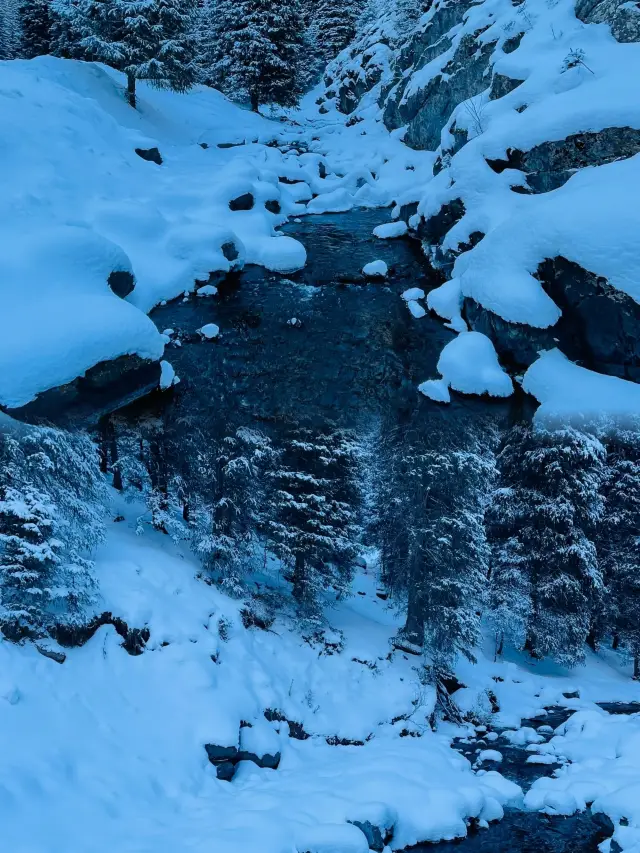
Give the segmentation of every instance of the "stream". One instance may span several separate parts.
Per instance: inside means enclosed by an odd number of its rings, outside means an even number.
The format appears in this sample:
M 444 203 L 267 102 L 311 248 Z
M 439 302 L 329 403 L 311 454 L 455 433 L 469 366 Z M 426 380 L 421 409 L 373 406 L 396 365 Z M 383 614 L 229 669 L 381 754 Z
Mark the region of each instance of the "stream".
M 521 394 L 506 401 L 453 394 L 449 407 L 434 403 L 416 391 L 421 381 L 438 375 L 436 367 L 442 347 L 455 336 L 439 319 L 430 315 L 415 320 L 400 295 L 411 286 L 428 291 L 441 282 L 429 279 L 419 243 L 407 239 L 381 240 L 372 235 L 373 227 L 389 219 L 388 211 L 364 211 L 308 217 L 286 225 L 283 232 L 300 240 L 307 249 L 308 261 L 304 269 L 285 276 L 252 265 L 217 282 L 218 295 L 201 299 L 194 295 L 156 308 L 151 315 L 160 331 L 173 330 L 165 355 L 181 380 L 172 393 L 153 394 L 125 410 L 127 419 L 160 414 L 178 423 L 195 423 L 209 435 L 221 436 L 244 426 L 259 428 L 275 438 L 294 421 L 311 428 L 330 424 L 361 431 L 375 425 L 384 431 L 411 428 L 431 437 L 457 430 L 463 435 L 468 423 L 484 419 L 496 422 L 519 417 L 526 402 Z M 361 267 L 375 259 L 383 259 L 390 268 L 389 278 L 365 280 Z M 196 330 L 212 322 L 221 330 L 218 339 L 204 342 Z

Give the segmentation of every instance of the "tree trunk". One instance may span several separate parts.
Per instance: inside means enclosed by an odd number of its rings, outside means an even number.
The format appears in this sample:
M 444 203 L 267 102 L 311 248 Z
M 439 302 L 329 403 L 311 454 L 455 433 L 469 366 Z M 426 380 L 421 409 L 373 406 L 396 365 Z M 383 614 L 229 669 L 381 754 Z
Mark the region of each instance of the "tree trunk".
M 128 102 L 132 108 L 136 109 L 136 79 L 133 75 L 127 74 L 127 98 Z
M 619 648 L 620 642 L 620 637 L 618 633 L 614 632 L 612 639 L 612 650 L 616 650 Z
M 597 642 L 595 630 L 592 626 L 586 639 L 587 645 L 591 648 L 593 652 L 597 652 Z
M 494 660 L 495 661 L 503 655 L 504 647 L 504 632 L 500 632 L 496 633 L 496 644 Z
M 640 680 L 640 651 L 636 651 L 634 655 L 634 669 L 633 680 Z
M 305 603 L 308 594 L 307 583 L 308 580 L 304 555 L 298 553 L 296 556 L 293 577 L 293 588 L 292 593 L 295 600 L 300 604 Z
M 424 633 L 425 623 L 423 598 L 419 584 L 414 582 L 409 589 L 407 608 L 407 615 L 405 625 L 402 631 L 403 638 L 410 643 L 421 648 L 424 642 Z
M 253 111 L 257 113 L 259 110 L 259 97 L 257 91 L 252 90 L 250 94 L 250 100 L 252 112 Z

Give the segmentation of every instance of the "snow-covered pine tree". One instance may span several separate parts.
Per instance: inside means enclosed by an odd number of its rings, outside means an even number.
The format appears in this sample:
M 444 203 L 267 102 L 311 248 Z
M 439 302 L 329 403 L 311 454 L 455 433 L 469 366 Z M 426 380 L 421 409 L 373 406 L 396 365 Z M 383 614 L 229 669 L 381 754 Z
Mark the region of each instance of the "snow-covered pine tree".
M 594 543 L 595 529 L 602 512 L 602 501 L 599 492 L 604 472 L 604 448 L 597 439 L 571 428 L 552 431 L 515 426 L 506 436 L 498 458 L 500 489 L 488 517 L 488 531 L 493 553 L 491 576 L 491 607 L 499 644 L 502 634 L 520 638 L 526 621 L 526 648 L 537 657 L 548 656 L 564 664 L 573 665 L 584 658 L 583 646 L 590 628 L 592 608 L 602 589 L 602 579 Z
M 22 32 L 21 53 L 27 58 L 33 58 L 37 56 L 46 55 L 51 52 L 51 35 L 52 17 L 50 0 L 23 0 L 19 8 Z
M 338 0 L 318 0 L 315 16 L 315 20 L 312 25 L 317 45 L 321 56 L 325 64 L 335 57 L 354 38 L 357 20 L 362 11 L 364 4 L 359 0 L 347 0 L 343 3 Z
M 292 571 L 293 594 L 302 617 L 312 619 L 319 619 L 322 593 L 332 586 L 340 596 L 346 594 L 352 575 L 360 531 L 358 518 L 360 498 L 357 482 L 358 447 L 354 437 L 348 431 L 327 428 L 316 430 L 296 428 L 286 437 L 280 457 L 269 475 L 271 486 L 268 497 L 269 505 L 264 521 L 270 548 Z
M 493 471 L 493 455 L 491 447 L 478 444 L 467 449 L 415 451 L 406 461 L 406 488 L 418 511 L 404 522 L 409 524 L 409 567 L 407 598 L 407 621 L 402 635 L 408 642 L 423 648 L 436 674 L 450 673 L 458 653 L 474 660 L 473 651 L 479 639 L 480 617 L 488 570 L 489 554 L 484 532 L 483 519 Z
M 271 443 L 268 438 L 258 431 L 243 427 L 222 439 L 218 446 L 214 445 L 211 450 L 205 445 L 191 465 L 196 478 L 191 480 L 194 487 L 195 499 L 192 536 L 196 552 L 200 554 L 206 569 L 228 592 L 237 595 L 243 592 L 243 577 L 247 572 L 253 546 L 255 542 L 259 511 L 262 503 L 264 471 L 272 459 Z
M 608 439 L 607 473 L 604 488 L 605 511 L 599 529 L 598 544 L 607 592 L 606 607 L 603 620 L 610 631 L 628 652 L 634 661 L 634 678 L 640 678 L 640 432 L 634 428 L 618 429 Z
M 196 82 L 195 44 L 193 34 L 193 21 L 196 10 L 196 0 L 58 0 L 56 9 L 65 23 L 56 29 L 56 50 L 62 55 L 77 56 L 79 48 L 84 58 L 105 63 L 124 72 L 127 78 L 127 98 L 132 107 L 136 107 L 136 81 L 142 79 L 159 88 L 166 88 L 181 92 L 187 91 Z
M 100 473 L 96 451 L 88 438 L 53 429 L 19 428 L 13 432 L 0 434 L 0 625 L 4 634 L 13 639 L 42 636 L 52 624 L 59 622 L 70 624 L 80 620 L 93 595 L 94 581 L 88 556 L 104 534 L 104 510 L 108 500 L 105 482 Z
M 15 58 L 19 54 L 19 50 L 21 38 L 20 25 L 20 18 L 18 10 L 18 0 L 0 0 L 0 60 L 6 60 Z
M 204 35 L 205 47 L 201 52 L 204 77 L 231 97 L 248 98 L 254 111 L 258 110 L 260 104 L 295 105 L 301 93 L 300 77 L 303 58 L 304 28 L 300 0 L 214 0 L 209 7 L 211 18 Z

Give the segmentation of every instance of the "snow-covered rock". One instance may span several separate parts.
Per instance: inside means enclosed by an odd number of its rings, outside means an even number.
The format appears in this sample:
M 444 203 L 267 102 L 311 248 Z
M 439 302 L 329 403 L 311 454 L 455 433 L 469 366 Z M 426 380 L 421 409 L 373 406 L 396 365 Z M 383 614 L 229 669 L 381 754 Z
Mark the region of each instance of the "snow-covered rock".
M 206 340 L 211 340 L 215 339 L 219 336 L 220 332 L 219 326 L 213 323 L 209 323 L 198 329 L 198 333 Z
M 404 221 L 396 221 L 382 224 L 373 229 L 373 235 L 379 238 L 384 239 L 396 238 L 406 234 L 408 230 L 407 225 Z
M 370 277 L 386 277 L 388 273 L 388 266 L 383 260 L 376 260 L 365 265 L 362 271 L 365 276 Z

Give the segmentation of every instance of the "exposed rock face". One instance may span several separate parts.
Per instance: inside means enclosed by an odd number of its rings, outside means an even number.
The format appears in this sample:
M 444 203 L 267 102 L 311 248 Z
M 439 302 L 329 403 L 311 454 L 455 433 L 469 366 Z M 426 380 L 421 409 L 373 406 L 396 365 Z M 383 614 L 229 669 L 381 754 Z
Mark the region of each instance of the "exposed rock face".
M 640 3 L 626 0 L 576 0 L 576 16 L 585 23 L 606 23 L 610 25 L 612 34 L 617 41 L 625 43 L 640 41 Z
M 7 413 L 16 419 L 34 423 L 45 423 L 61 425 L 78 424 L 91 426 L 96 424 L 100 418 L 157 389 L 159 385 L 161 369 L 159 362 L 143 359 L 136 355 L 124 355 L 111 361 L 100 363 L 91 368 L 82 376 L 65 385 L 42 392 L 36 399 L 25 405 L 14 409 L 3 408 Z
M 435 150 L 439 145 L 442 130 L 446 125 L 453 110 L 457 105 L 487 88 L 488 82 L 486 75 L 494 43 L 480 45 L 472 35 L 463 38 L 451 62 L 444 67 L 443 74 L 436 77 L 422 90 L 408 99 L 406 106 L 400 105 L 398 111 L 399 115 L 414 113 L 414 117 L 410 119 L 404 142 L 411 147 L 420 150 Z M 478 124 L 476 132 L 482 132 L 482 116 L 480 112 L 471 116 L 471 121 Z
M 63 647 L 75 647 L 82 646 L 91 639 L 99 628 L 105 625 L 112 625 L 123 640 L 122 646 L 130 655 L 135 656 L 142 654 L 150 637 L 150 632 L 147 627 L 139 628 L 130 628 L 124 620 L 117 616 L 113 616 L 111 612 L 104 612 L 85 624 L 70 625 L 60 624 L 52 626 L 49 630 L 49 635 Z
M 640 378 L 640 305 L 629 296 L 611 287 L 606 280 L 563 258 L 545 261 L 539 268 L 538 275 L 546 292 L 562 310 L 562 317 L 552 328 L 542 329 L 507 322 L 470 299 L 464 301 L 464 317 L 472 328 L 485 334 L 493 341 L 504 363 L 516 369 L 523 369 L 532 364 L 540 350 L 558 347 L 570 358 L 593 370 L 638 382 Z
M 617 160 L 629 158 L 640 152 L 640 131 L 629 127 L 613 127 L 597 132 L 574 134 L 563 140 L 546 142 L 536 146 L 527 152 L 508 150 L 506 160 L 488 160 L 490 167 L 499 173 L 507 168 L 520 170 L 526 174 L 528 186 L 536 193 L 549 192 L 562 186 L 577 169 L 595 165 L 601 165 Z
M 136 154 L 146 161 L 155 163 L 160 166 L 163 162 L 163 160 L 159 150 L 156 146 L 148 149 L 136 148 L 135 151 Z

